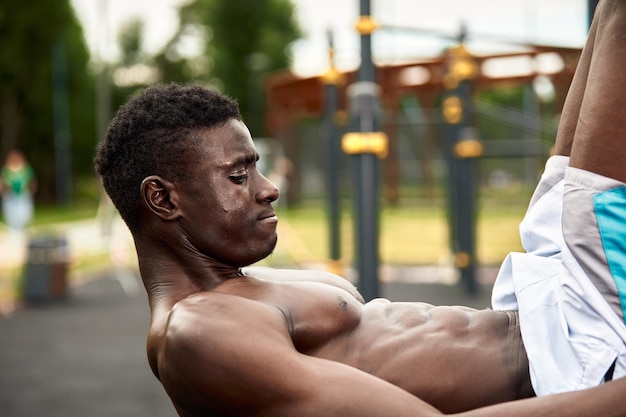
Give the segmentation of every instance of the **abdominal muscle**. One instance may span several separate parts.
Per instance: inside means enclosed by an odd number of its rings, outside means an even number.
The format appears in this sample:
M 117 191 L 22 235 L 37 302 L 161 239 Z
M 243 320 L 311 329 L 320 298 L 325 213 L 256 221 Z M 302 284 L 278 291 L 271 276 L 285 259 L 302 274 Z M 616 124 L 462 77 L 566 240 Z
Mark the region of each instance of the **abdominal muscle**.
M 378 298 L 362 306 L 359 325 L 343 337 L 334 338 L 309 354 L 345 363 L 388 381 L 408 391 L 445 412 L 456 412 L 531 395 L 528 377 L 527 362 L 515 316 L 511 313 L 488 310 L 476 310 L 460 307 L 437 307 L 422 303 L 393 303 Z

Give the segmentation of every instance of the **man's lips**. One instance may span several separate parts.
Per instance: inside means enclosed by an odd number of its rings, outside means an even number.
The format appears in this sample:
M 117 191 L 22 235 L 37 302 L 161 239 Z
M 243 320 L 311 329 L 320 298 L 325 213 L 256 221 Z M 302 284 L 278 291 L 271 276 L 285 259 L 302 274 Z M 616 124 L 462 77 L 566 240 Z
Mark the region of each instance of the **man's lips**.
M 279 220 L 274 212 L 270 212 L 272 213 L 267 213 L 262 215 L 258 217 L 258 221 L 265 222 L 271 222 L 275 223 Z

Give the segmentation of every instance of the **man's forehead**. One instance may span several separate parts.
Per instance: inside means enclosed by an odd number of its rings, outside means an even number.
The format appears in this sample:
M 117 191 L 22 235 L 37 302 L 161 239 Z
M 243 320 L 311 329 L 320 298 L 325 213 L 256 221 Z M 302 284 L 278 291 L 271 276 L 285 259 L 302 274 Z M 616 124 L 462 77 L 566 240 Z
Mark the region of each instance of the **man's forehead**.
M 213 161 L 215 165 L 222 166 L 231 166 L 246 163 L 250 163 L 256 161 L 259 156 L 254 143 L 251 138 L 249 132 L 243 123 L 236 120 L 231 121 L 224 125 L 213 129 L 208 130 L 202 133 L 202 141 L 200 145 L 203 159 L 208 159 Z

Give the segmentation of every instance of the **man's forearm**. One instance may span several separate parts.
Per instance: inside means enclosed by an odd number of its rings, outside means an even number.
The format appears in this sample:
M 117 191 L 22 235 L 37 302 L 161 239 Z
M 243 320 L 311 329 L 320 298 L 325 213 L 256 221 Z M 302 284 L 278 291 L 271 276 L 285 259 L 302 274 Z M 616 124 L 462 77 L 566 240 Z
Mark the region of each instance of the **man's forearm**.
M 626 377 L 587 390 L 558 394 L 499 404 L 454 415 L 458 417 L 580 417 L 600 416 L 605 417 L 626 417 Z

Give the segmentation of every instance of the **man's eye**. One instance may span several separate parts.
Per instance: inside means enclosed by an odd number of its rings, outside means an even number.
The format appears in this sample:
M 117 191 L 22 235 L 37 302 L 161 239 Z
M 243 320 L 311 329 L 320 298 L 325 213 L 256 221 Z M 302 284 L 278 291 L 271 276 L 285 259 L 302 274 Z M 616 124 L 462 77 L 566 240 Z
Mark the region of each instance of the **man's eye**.
M 236 184 L 243 184 L 245 180 L 247 177 L 247 175 L 237 175 L 233 176 L 230 176 L 231 181 Z

